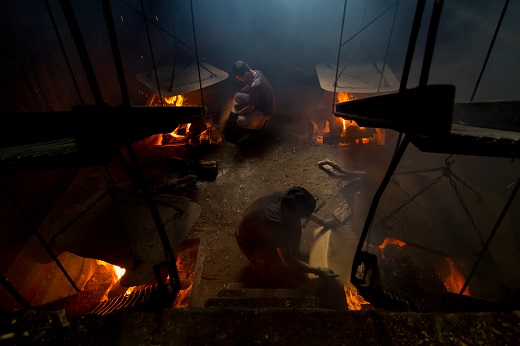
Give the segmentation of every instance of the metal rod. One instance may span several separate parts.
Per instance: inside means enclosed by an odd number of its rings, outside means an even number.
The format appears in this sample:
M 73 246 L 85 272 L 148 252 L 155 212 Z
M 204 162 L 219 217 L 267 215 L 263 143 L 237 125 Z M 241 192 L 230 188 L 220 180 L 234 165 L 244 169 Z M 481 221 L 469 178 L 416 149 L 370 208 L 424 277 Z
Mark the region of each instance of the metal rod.
M 130 100 L 124 73 L 123 65 L 120 52 L 116 33 L 113 20 L 113 16 L 110 4 L 110 0 L 102 0 L 103 10 L 104 14 L 112 51 L 113 56 L 118 78 L 123 102 L 123 105 L 130 106 Z
M 377 209 L 379 202 L 399 163 L 410 141 L 409 136 L 405 135 L 400 146 L 393 156 L 390 163 L 386 173 L 379 187 L 374 196 L 369 210 L 367 216 L 356 250 L 355 256 L 351 272 L 351 281 L 353 277 L 354 279 L 357 272 L 357 265 L 363 245 L 365 241 L 368 234 L 369 230 Z
M 193 2 L 194 1 L 190 0 L 191 13 L 192 25 L 194 39 L 195 51 L 199 80 L 201 99 L 201 103 L 203 111 L 203 115 L 205 113 L 204 102 L 203 92 L 202 85 L 202 81 L 200 73 L 200 65 L 197 46 L 195 26 L 194 19 Z
M 0 282 L 9 293 L 21 304 L 23 308 L 27 310 L 31 308 L 31 306 L 28 301 L 25 300 L 22 296 L 8 280 L 3 274 L 0 274 Z
M 410 36 L 409 43 L 404 63 L 403 72 L 400 85 L 400 92 L 406 90 L 407 84 L 412 62 L 416 44 L 418 36 L 420 29 L 422 17 L 424 11 L 425 5 L 426 0 L 418 0 L 416 10 L 412 27 Z
M 149 48 L 152 60 L 153 68 L 156 80 L 159 97 L 161 105 L 162 107 L 163 105 L 163 100 L 160 86 L 159 79 L 157 73 L 157 69 L 153 52 L 153 47 L 152 49 L 150 34 L 144 6 L 143 0 L 141 0 L 142 15 L 145 22 L 145 26 L 147 34 Z
M 134 174 L 142 188 L 145 200 L 148 205 L 150 211 L 158 233 L 162 243 L 165 253 L 166 261 L 171 261 L 173 264 L 173 271 L 169 272 L 170 276 L 170 284 L 173 280 L 173 287 L 178 290 L 180 287 L 180 281 L 176 264 L 176 257 L 170 242 L 163 223 L 156 203 L 150 190 L 147 186 L 136 156 L 131 144 L 127 144 L 127 148 L 133 165 L 135 170 Z
M 5 193 L 10 201 L 21 215 L 24 221 L 41 244 L 63 273 L 74 289 L 78 292 L 80 291 L 59 260 L 45 240 L 37 228 L 32 223 L 29 216 L 25 212 L 14 195 L 2 179 L 0 179 L 0 184 Z
M 505 15 L 509 2 L 509 0 L 506 0 L 499 20 L 496 28 L 489 48 L 483 65 L 471 96 L 470 101 L 473 101 L 477 90 L 486 67 L 497 36 L 503 19 Z
M 478 266 L 484 255 L 487 251 L 498 229 L 510 207 L 517 194 L 520 187 L 520 177 L 517 181 L 515 186 L 508 200 L 505 205 L 494 226 L 484 245 L 482 250 L 479 256 L 463 286 L 461 289 L 460 294 L 463 294 L 469 283 L 475 273 Z
M 342 43 L 344 27 L 345 17 L 347 4 L 347 0 L 344 0 L 343 16 L 340 36 L 340 40 L 338 50 L 337 62 L 336 73 L 334 84 L 334 90 L 332 104 L 332 112 L 334 112 L 335 101 L 336 97 L 336 89 L 338 78 L 339 63 L 341 54 Z
M 65 59 L 70 75 L 79 98 L 81 106 L 85 104 L 84 103 L 78 84 L 72 69 L 72 67 L 70 63 L 70 60 L 67 54 L 62 40 L 57 27 L 54 16 L 53 16 L 51 8 L 48 0 L 44 0 L 54 29 L 61 49 Z
M 428 81 L 429 73 L 434 50 L 436 37 L 438 30 L 443 4 L 443 0 L 436 0 L 433 8 L 430 23 L 423 62 L 423 64 L 421 72 L 419 86 L 426 86 Z
M 399 2 L 397 2 L 393 18 L 391 30 L 389 34 L 389 37 L 387 45 L 384 59 L 379 82 L 378 87 L 378 94 L 380 91 L 381 83 L 383 79 L 385 80 L 385 84 L 389 82 L 384 78 L 384 74 L 386 66 L 386 62 L 388 57 L 388 54 L 392 37 L 395 25 L 396 18 L 399 6 Z
M 70 0 L 60 0 L 60 3 L 68 24 L 81 61 L 94 98 L 97 105 L 105 105 L 95 74 L 94 69 L 90 60 L 84 39 L 83 38 L 72 6 Z

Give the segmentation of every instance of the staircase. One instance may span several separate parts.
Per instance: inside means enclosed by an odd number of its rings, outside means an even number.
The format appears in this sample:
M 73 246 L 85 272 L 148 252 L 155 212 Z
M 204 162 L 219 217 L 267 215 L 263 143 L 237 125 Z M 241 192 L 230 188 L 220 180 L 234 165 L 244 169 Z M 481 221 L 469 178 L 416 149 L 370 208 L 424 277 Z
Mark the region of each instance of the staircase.
M 217 297 L 208 299 L 204 302 L 204 307 L 217 307 L 266 308 L 282 308 L 286 309 L 297 308 L 321 308 L 320 299 L 312 294 L 309 290 L 301 289 L 271 288 L 247 288 L 241 283 L 230 283 L 222 290 L 217 293 Z

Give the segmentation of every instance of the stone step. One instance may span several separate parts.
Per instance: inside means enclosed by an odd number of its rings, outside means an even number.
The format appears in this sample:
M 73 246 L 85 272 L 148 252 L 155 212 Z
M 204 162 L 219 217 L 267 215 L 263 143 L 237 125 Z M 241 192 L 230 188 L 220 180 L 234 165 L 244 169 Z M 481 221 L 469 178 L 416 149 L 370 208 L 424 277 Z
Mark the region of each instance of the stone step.
M 242 283 L 230 283 L 222 290 L 218 292 L 216 298 L 207 299 L 204 304 L 205 307 L 243 307 L 256 308 L 263 307 L 286 308 L 320 308 L 320 301 L 318 297 L 313 296 L 309 290 L 301 289 L 269 288 L 246 288 Z
M 289 309 L 294 308 L 320 308 L 319 298 L 311 296 L 306 297 L 225 297 L 211 298 L 205 301 L 204 307 L 229 307 L 252 308 L 285 308 Z
M 217 297 L 254 298 L 264 298 L 268 297 L 281 298 L 299 298 L 313 296 L 310 292 L 306 290 L 286 289 L 271 289 L 249 288 L 244 289 L 226 289 L 222 290 L 217 293 Z

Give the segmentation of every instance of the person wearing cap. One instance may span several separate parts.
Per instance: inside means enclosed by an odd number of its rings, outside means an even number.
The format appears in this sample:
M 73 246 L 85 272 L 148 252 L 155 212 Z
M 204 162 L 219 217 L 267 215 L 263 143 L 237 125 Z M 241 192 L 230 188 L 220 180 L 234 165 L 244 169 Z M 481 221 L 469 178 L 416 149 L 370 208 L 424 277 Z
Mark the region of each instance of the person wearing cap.
M 239 60 L 234 63 L 232 67 L 232 73 L 236 79 L 245 85 L 234 94 L 233 102 L 234 100 L 233 109 L 229 115 L 228 121 L 226 126 L 232 127 L 236 130 L 242 130 L 243 137 L 249 137 L 245 134 L 251 134 L 251 131 L 260 130 L 264 129 L 267 124 L 271 119 L 275 111 L 275 92 L 270 82 L 264 73 L 259 70 L 252 70 L 246 62 Z

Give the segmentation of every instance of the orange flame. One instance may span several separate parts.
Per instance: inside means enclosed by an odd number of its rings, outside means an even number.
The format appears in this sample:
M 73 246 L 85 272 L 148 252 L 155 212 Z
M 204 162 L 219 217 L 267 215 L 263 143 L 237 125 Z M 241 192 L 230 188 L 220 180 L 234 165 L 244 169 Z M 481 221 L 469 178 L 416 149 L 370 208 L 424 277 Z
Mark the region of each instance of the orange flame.
M 406 245 L 406 243 L 400 240 L 393 238 L 385 238 L 383 242 L 379 247 L 380 249 L 384 249 L 387 245 L 392 244 L 397 245 L 401 247 Z
M 167 97 L 163 97 L 163 99 L 167 104 L 175 106 L 182 106 L 183 103 L 185 99 L 182 95 L 174 95 L 176 96 Z
M 96 260 L 96 264 L 103 265 L 107 270 L 114 278 L 114 283 L 120 279 L 124 274 L 126 271 L 126 269 L 109 263 L 101 260 Z M 134 287 L 129 287 L 125 293 L 126 294 L 128 294 L 134 290 Z M 111 286 L 110 288 L 107 290 L 110 290 Z
M 449 267 L 451 275 L 443 281 L 444 285 L 449 292 L 456 293 L 460 292 L 465 282 L 465 278 L 460 269 L 457 267 L 452 259 L 445 257 L 445 259 Z M 471 295 L 470 289 L 468 285 L 462 295 L 472 296 Z
M 354 99 L 352 95 L 350 95 L 346 92 L 338 92 L 337 94 L 337 98 L 339 102 L 344 102 L 349 101 Z
M 367 305 L 371 304 L 369 303 L 362 297 L 354 286 L 350 284 L 344 284 L 344 289 L 347 300 L 348 308 L 350 310 L 362 310 L 363 305 Z

